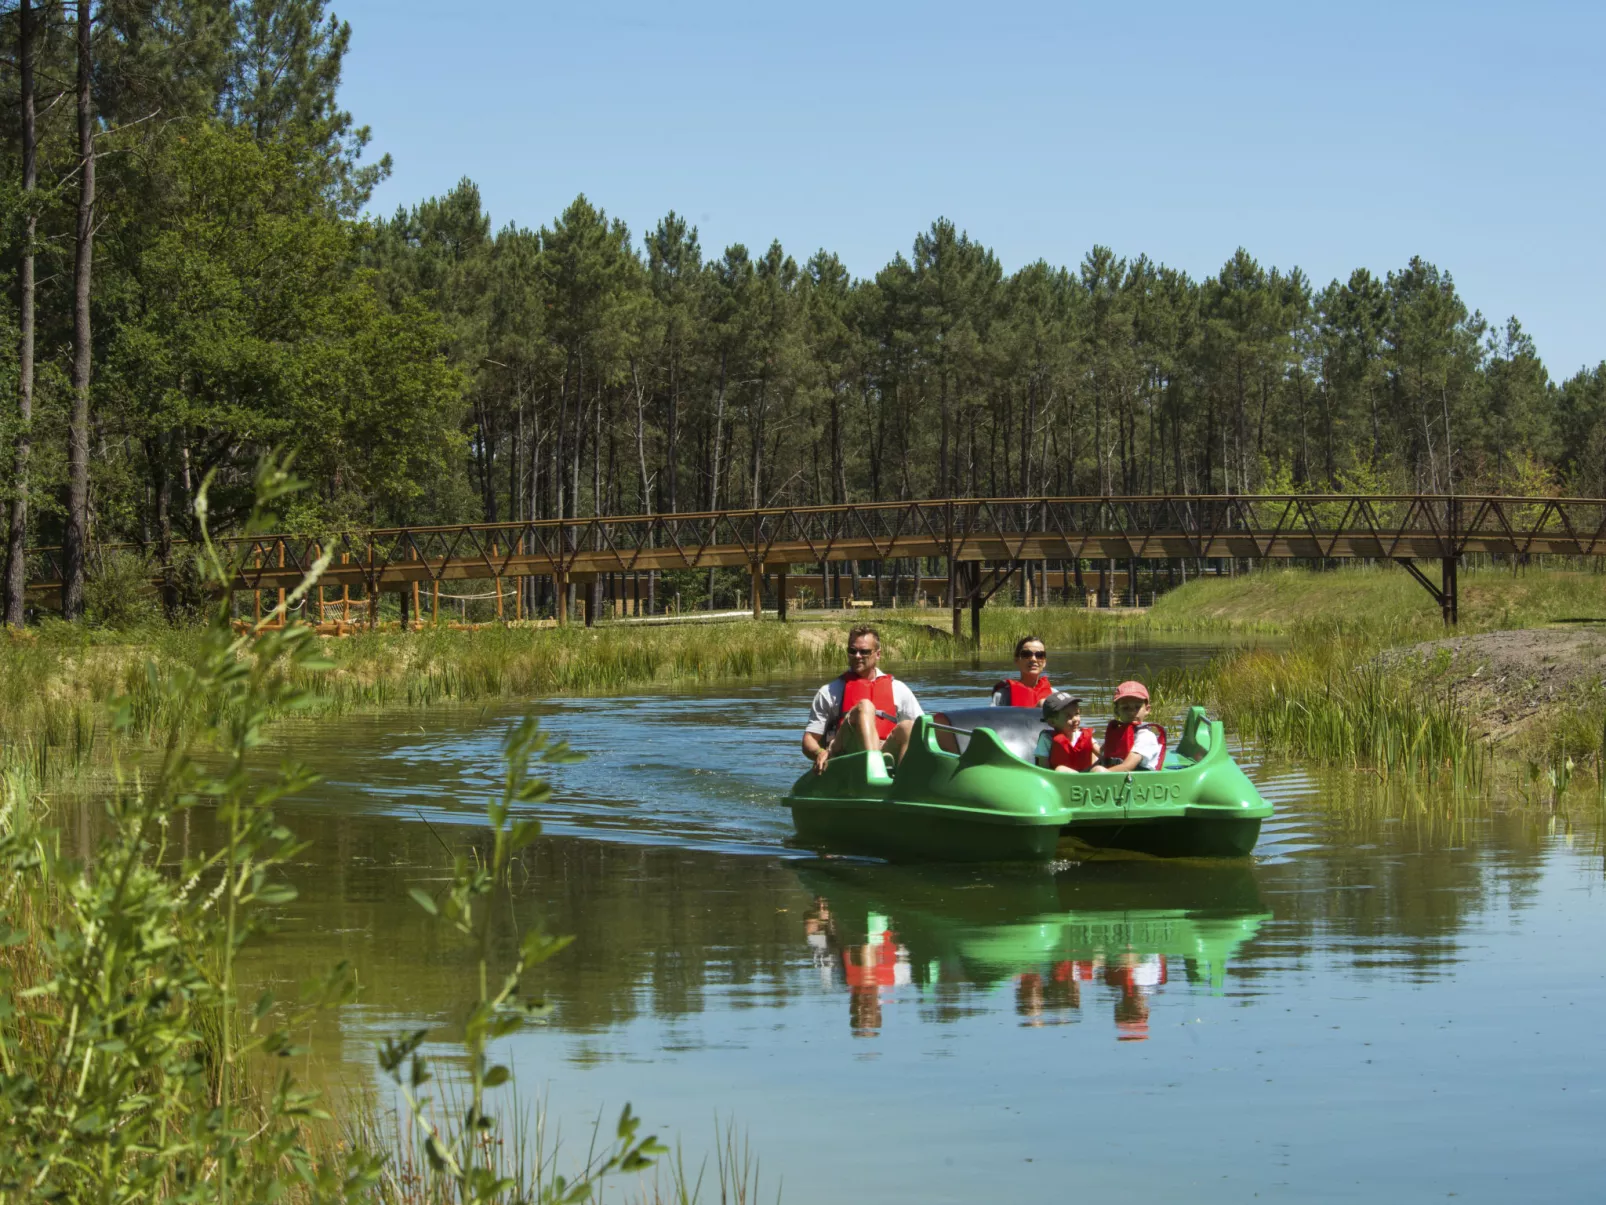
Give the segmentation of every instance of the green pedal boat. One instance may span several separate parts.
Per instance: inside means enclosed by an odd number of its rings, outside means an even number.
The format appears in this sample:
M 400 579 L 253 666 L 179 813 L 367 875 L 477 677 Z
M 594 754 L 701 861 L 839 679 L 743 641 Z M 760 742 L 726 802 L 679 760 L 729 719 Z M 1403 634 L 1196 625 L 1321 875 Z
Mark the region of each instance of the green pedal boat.
M 1000 707 L 957 710 L 921 717 L 914 726 L 909 750 L 894 774 L 884 754 L 855 753 L 832 757 L 824 774 L 805 771 L 787 797 L 801 845 L 822 851 L 866 854 L 899 861 L 918 860 L 950 862 L 1047 861 L 1079 847 L 1131 851 L 1159 856 L 1230 857 L 1250 854 L 1271 808 L 1228 754 L 1221 722 L 1208 720 L 1202 707 L 1190 709 L 1179 740 L 1160 771 L 1124 773 L 1065 773 L 1045 769 L 1050 730 L 1033 709 Z

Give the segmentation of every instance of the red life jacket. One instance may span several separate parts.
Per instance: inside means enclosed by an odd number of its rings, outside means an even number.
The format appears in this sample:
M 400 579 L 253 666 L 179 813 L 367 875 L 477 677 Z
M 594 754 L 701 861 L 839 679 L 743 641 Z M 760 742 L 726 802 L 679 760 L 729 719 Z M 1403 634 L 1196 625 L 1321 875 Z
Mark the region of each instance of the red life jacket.
M 998 682 L 993 691 L 1001 698 L 1003 706 L 1026 707 L 1040 706 L 1053 689 L 1046 676 L 1040 676 L 1035 687 L 1027 687 L 1018 679 Z
M 1131 753 L 1137 731 L 1141 728 L 1147 728 L 1155 732 L 1159 740 L 1160 750 L 1157 768 L 1163 768 L 1167 744 L 1167 735 L 1163 726 L 1151 723 L 1140 723 L 1122 724 L 1112 719 L 1108 725 L 1102 751 L 1102 757 L 1106 764 L 1116 764 L 1123 760 Z
M 893 688 L 893 676 L 884 672 L 870 681 L 845 673 L 840 677 L 844 685 L 842 703 L 832 730 L 840 726 L 844 716 L 865 699 L 870 699 L 876 711 L 876 728 L 879 739 L 885 740 L 897 724 L 897 708 Z
M 1051 770 L 1063 766 L 1078 771 L 1090 770 L 1095 760 L 1091 730 L 1081 727 L 1077 732 L 1074 742 L 1063 734 L 1055 733 L 1051 742 L 1048 765 Z
M 863 947 L 843 949 L 842 953 L 845 979 L 849 987 L 860 989 L 895 985 L 898 947 L 895 934 L 890 930 L 885 930 L 878 944 L 867 943 Z

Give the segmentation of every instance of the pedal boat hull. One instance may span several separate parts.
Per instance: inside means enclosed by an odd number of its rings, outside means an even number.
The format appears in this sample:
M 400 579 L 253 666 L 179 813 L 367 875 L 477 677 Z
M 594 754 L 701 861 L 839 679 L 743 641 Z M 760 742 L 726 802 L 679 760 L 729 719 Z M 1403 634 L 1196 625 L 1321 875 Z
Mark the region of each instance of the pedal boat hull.
M 909 751 L 894 775 L 881 754 L 851 754 L 834 757 L 823 775 L 805 771 L 787 797 L 800 845 L 825 852 L 866 854 L 896 861 L 985 862 L 1041 862 L 1085 848 L 1126 851 L 1164 857 L 1242 857 L 1251 852 L 1271 809 L 1226 751 L 1223 727 L 1195 706 L 1184 724 L 1183 737 L 1161 771 L 1126 774 L 1053 772 L 1036 764 L 1046 730 L 1027 709 L 996 708 L 921 717 L 914 727 Z

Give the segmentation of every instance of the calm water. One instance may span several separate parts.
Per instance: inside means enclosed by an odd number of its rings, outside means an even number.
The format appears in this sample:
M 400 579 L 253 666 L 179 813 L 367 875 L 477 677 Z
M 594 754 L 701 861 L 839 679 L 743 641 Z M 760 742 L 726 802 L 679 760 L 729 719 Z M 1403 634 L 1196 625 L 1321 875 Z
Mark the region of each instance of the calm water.
M 992 1199 L 1406 1201 L 1598 1200 L 1606 1186 L 1606 890 L 1597 825 L 1536 810 L 1382 797 L 1367 776 L 1316 777 L 1243 759 L 1277 810 L 1252 863 L 1218 866 L 1140 862 L 1064 865 L 1041 871 L 932 871 L 812 857 L 787 845 L 792 823 L 778 799 L 805 763 L 796 746 L 814 681 L 786 681 L 707 694 L 537 703 L 548 727 L 591 756 L 555 772 L 556 800 L 542 810 L 552 836 L 523 860 L 516 920 L 579 937 L 538 982 L 556 1010 L 549 1025 L 509 1041 L 521 1093 L 548 1103 L 577 1142 L 596 1114 L 631 1102 L 650 1124 L 699 1153 L 711 1145 L 714 1113 L 738 1119 L 786 1201 L 959 1201 Z M 367 717 L 295 729 L 286 742 L 326 778 L 284 816 L 312 844 L 296 876 L 302 896 L 253 967 L 256 976 L 294 981 L 343 957 L 359 969 L 361 999 L 313 1037 L 322 1066 L 349 1079 L 371 1075 L 376 1039 L 426 1022 L 448 1039 L 468 997 L 469 956 L 432 930 L 406 892 L 444 879 L 447 843 L 463 842 L 496 779 L 498 741 L 515 712 L 501 707 Z M 1057 684 L 1100 687 L 1210 650 L 1180 646 L 1056 657 Z M 912 671 L 909 679 L 927 706 L 977 699 L 1003 667 Z

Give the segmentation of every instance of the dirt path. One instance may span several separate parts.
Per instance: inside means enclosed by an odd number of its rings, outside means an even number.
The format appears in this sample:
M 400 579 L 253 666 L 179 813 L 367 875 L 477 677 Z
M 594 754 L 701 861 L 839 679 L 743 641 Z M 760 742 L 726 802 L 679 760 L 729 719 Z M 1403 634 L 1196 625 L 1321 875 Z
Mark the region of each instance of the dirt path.
M 1379 662 L 1391 668 L 1416 668 L 1440 690 L 1447 684 L 1458 700 L 1467 705 L 1478 737 L 1496 744 L 1521 731 L 1545 709 L 1583 689 L 1606 682 L 1606 628 L 1592 625 L 1503 631 L 1431 641 L 1383 654 Z

